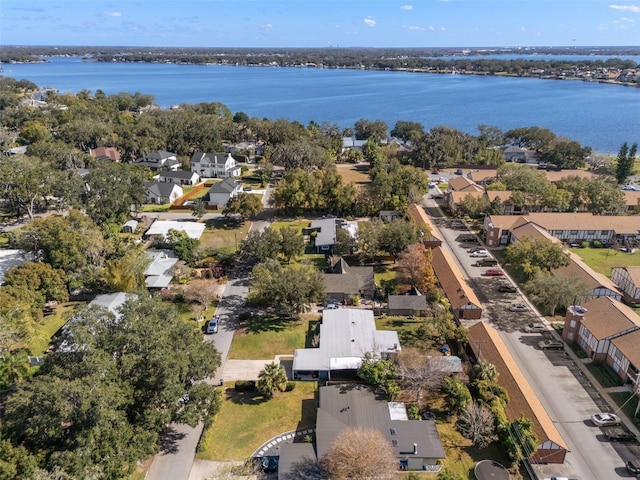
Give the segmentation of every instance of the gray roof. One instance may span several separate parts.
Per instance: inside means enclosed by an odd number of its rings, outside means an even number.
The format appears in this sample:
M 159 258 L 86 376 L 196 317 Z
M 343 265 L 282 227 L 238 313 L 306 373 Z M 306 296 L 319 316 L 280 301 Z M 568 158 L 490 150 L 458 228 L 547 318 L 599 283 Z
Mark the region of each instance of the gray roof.
M 312 220 L 310 228 L 313 230 L 317 230 L 315 241 L 315 246 L 330 246 L 336 244 L 336 223 L 337 219 L 333 218 L 328 218 L 326 219 Z
M 161 220 L 156 219 L 154 222 L 145 233 L 146 237 L 157 235 L 161 235 L 165 237 L 171 229 L 179 231 L 184 231 L 190 238 L 199 239 L 202 235 L 206 227 L 206 224 L 193 221 L 183 221 Z
M 131 294 L 126 293 L 122 292 L 107 294 L 98 295 L 90 302 L 88 306 L 93 306 L 95 305 L 103 307 L 113 314 L 118 318 L 120 315 L 118 309 L 124 304 Z
M 396 331 L 377 331 L 372 310 L 339 308 L 341 309 L 325 310 L 320 327 L 320 340 L 318 348 L 302 349 L 296 349 L 294 355 L 293 370 L 304 371 L 318 370 L 325 371 L 333 370 L 356 369 L 361 365 L 363 357 L 367 354 L 378 356 L 402 350 L 401 349 Z
M 208 193 L 230 193 L 234 191 L 238 187 L 238 183 L 236 179 L 229 177 L 220 182 L 213 184 Z
M 397 460 L 409 458 L 442 459 L 446 456 L 433 420 L 408 420 L 404 404 L 395 402 L 389 403 L 382 397 L 377 397 L 369 387 L 356 384 L 345 384 L 321 387 L 319 391 L 319 406 L 317 414 L 316 433 L 318 458 L 322 458 L 327 452 L 330 445 L 342 430 L 355 427 L 378 430 L 388 439 Z M 417 453 L 413 454 L 414 444 L 417 445 Z
M 162 177 L 170 178 L 185 179 L 190 180 L 194 175 L 197 176 L 199 175 L 195 172 L 189 171 L 164 171 L 159 174 Z
M 423 311 L 427 309 L 427 304 L 426 297 L 421 295 L 389 295 L 388 300 L 388 309 L 391 310 L 401 309 L 404 310 L 409 309 L 417 311 Z
M 145 271 L 145 283 L 148 288 L 163 288 L 168 286 L 174 277 L 170 272 L 171 270 L 179 260 L 176 255 L 172 250 L 155 250 L 146 252 L 147 257 L 152 261 Z
M 173 183 L 167 182 L 149 182 L 145 184 L 147 190 L 158 197 L 169 197 L 175 188 L 180 186 Z
M 224 153 L 218 154 L 202 152 L 195 152 L 190 159 L 192 163 L 196 162 L 200 162 L 205 159 L 214 164 L 223 166 L 226 162 L 229 157 L 233 158 L 230 153 Z
M 154 160 L 156 161 L 160 160 L 167 160 L 172 157 L 176 157 L 175 153 L 162 150 L 157 150 L 150 153 L 144 156 L 140 159 L 141 161 Z
M 454 356 L 437 356 L 433 357 L 430 357 L 428 361 L 430 365 L 433 370 L 449 374 L 461 373 L 463 371 L 461 358 Z
M 364 292 L 374 292 L 375 288 L 374 267 L 349 266 L 342 257 L 324 276 L 325 290 L 330 297 L 332 293 L 339 293 L 351 295 L 361 294 Z

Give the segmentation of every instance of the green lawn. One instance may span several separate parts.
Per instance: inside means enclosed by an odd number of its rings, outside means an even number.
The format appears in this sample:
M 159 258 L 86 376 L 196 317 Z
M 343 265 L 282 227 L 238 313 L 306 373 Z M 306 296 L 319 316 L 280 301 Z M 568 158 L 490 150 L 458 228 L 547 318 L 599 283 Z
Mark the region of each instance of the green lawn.
M 168 212 L 171 206 L 171 204 L 165 204 L 161 205 L 153 204 L 146 204 L 142 206 L 142 211 L 143 213 L 150 212 Z
M 586 364 L 586 366 L 589 371 L 600 384 L 601 386 L 606 388 L 610 387 L 614 387 L 623 385 L 623 383 L 619 376 L 605 363 L 599 362 L 594 362 Z
M 210 428 L 204 432 L 196 458 L 217 461 L 242 460 L 247 458 L 266 441 L 279 434 L 296 429 L 315 425 L 316 410 L 315 393 L 317 386 L 316 382 L 295 382 L 294 391 L 278 393 L 270 400 L 266 400 L 257 392 L 236 392 L 230 384 L 226 389 L 221 409 Z
M 239 248 L 241 242 L 247 235 L 251 226 L 251 222 L 238 223 L 232 220 L 228 220 L 223 217 L 206 220 L 207 227 L 200 240 L 204 247 L 219 248 L 223 246 L 228 245 Z
M 255 360 L 270 359 L 279 354 L 293 354 L 296 348 L 305 348 L 307 333 L 309 326 L 309 320 L 316 320 L 318 316 L 304 315 L 301 320 L 289 319 L 282 319 L 276 316 L 264 315 L 254 315 L 251 319 L 244 321 L 239 329 L 235 332 L 229 355 L 229 359 L 251 359 Z
M 640 249 L 632 254 L 622 252 L 614 249 L 596 248 L 572 248 L 571 251 L 581 257 L 592 269 L 609 277 L 611 276 L 611 269 L 614 267 L 623 267 L 631 265 L 640 265 Z
M 311 224 L 311 220 L 299 218 L 301 219 L 286 221 L 275 221 L 271 224 L 271 228 L 277 230 L 284 227 L 293 227 L 301 233 L 303 229 L 308 228 Z
M 44 321 L 36 326 L 36 334 L 30 342 L 28 346 L 31 355 L 38 356 L 44 354 L 47 350 L 52 337 L 78 309 L 86 305 L 84 302 L 69 302 L 59 306 L 54 314 L 44 317 Z
M 633 422 L 636 427 L 640 429 L 640 415 L 633 417 L 638 407 L 639 397 L 629 392 L 613 392 L 609 394 L 619 407 L 623 405 L 622 410 Z

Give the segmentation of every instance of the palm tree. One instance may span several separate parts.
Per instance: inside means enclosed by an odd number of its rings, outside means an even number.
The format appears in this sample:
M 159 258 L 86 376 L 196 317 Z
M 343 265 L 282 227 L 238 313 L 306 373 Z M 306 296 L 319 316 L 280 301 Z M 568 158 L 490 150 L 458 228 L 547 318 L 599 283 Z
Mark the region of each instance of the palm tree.
M 256 386 L 258 391 L 266 397 L 271 398 L 276 391 L 283 391 L 286 389 L 287 379 L 286 370 L 281 365 L 273 363 L 269 364 L 266 364 L 264 369 L 259 374 L 259 378 Z
M 480 360 L 473 368 L 473 375 L 476 380 L 484 380 L 493 382 L 497 381 L 498 373 L 495 366 L 489 362 L 485 360 Z
M 3 357 L 0 357 L 0 388 L 8 388 L 27 377 L 31 372 L 27 350 L 19 350 L 11 353 L 5 353 Z

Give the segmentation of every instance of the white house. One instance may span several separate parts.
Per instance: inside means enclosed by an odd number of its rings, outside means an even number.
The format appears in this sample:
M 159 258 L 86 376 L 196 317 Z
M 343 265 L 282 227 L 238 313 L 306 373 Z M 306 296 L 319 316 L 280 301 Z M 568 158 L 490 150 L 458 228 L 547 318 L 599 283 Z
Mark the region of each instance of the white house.
M 224 178 L 237 177 L 241 175 L 241 170 L 236 161 L 230 153 L 224 154 L 216 154 L 201 152 L 195 152 L 191 159 L 191 171 L 198 173 L 201 177 L 210 178 Z
M 162 171 L 157 177 L 159 182 L 166 182 L 173 183 L 177 185 L 193 185 L 197 184 L 200 180 L 200 176 L 198 173 L 191 171 Z
M 144 273 L 145 277 L 145 283 L 148 289 L 152 290 L 165 288 L 169 286 L 173 278 L 171 271 L 175 265 L 179 260 L 176 255 L 172 250 L 166 250 L 154 250 L 146 252 L 147 257 L 151 262 Z
M 144 237 L 146 239 L 153 236 L 159 235 L 165 238 L 170 230 L 184 231 L 191 239 L 199 239 L 202 235 L 206 227 L 204 223 L 185 221 L 155 220 L 148 230 L 145 232 Z
M 180 164 L 175 153 L 158 150 L 150 153 L 134 161 L 136 165 L 145 166 L 149 168 L 153 171 L 170 170 L 176 171 Z
M 210 205 L 219 208 L 223 208 L 228 203 L 230 199 L 235 197 L 243 190 L 240 182 L 236 181 L 232 176 L 222 181 L 214 184 L 204 198 L 208 203 Z
M 183 188 L 180 186 L 173 183 L 159 182 L 147 182 L 145 185 L 145 192 L 148 203 L 155 204 L 164 204 L 169 203 L 171 204 L 183 195 Z
M 611 273 L 611 280 L 623 291 L 625 300 L 631 302 L 640 303 L 640 266 L 628 266 L 626 267 L 613 267 Z

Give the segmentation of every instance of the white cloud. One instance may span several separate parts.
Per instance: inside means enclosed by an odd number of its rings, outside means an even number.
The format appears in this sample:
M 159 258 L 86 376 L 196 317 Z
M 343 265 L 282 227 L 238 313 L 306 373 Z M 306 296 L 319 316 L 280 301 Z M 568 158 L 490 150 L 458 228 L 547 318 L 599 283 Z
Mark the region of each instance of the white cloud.
M 436 29 L 432 26 L 430 26 L 428 27 L 430 31 L 434 31 Z
M 523 25 L 521 28 L 520 26 L 520 31 L 524 33 L 525 31 L 526 33 L 526 29 Z
M 122 13 L 117 11 L 112 11 L 114 12 L 104 12 L 105 17 L 106 16 L 115 17 L 121 17 L 122 15 Z
M 415 30 L 424 31 L 425 29 L 425 28 L 418 26 L 406 26 L 405 28 L 408 30 Z
M 408 4 L 404 5 L 403 4 L 400 8 L 400 9 L 405 10 L 413 10 L 413 6 Z
M 364 24 L 370 27 L 375 27 L 377 22 L 372 18 L 370 17 L 368 17 L 363 20 Z
M 441 27 L 441 31 L 445 31 L 447 29 L 445 27 Z
M 640 6 L 632 5 L 618 5 L 612 4 L 608 6 L 613 9 L 625 11 L 629 11 L 635 13 L 640 13 Z
M 624 22 L 628 22 L 632 23 L 635 22 L 635 19 L 626 17 L 623 17 L 619 19 L 621 20 L 619 21 Z

